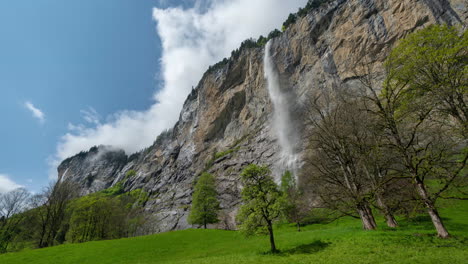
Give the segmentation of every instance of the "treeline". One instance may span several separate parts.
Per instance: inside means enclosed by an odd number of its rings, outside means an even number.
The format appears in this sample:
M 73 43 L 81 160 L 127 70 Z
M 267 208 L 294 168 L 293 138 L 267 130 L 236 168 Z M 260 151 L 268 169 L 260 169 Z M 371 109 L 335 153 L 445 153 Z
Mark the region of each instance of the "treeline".
M 143 207 L 149 196 L 141 190 L 136 190 L 128 192 L 123 191 L 122 182 L 106 190 L 85 196 L 79 197 L 72 183 L 65 181 L 57 181 L 49 186 L 40 194 L 32 195 L 24 189 L 19 189 L 0 195 L 0 253 L 20 250 L 24 248 L 41 248 L 58 245 L 65 243 L 75 243 L 98 240 L 111 239 L 154 233 L 157 226 L 156 219 L 144 212 Z M 128 171 L 127 177 L 133 175 L 134 171 Z
M 293 14 L 294 13 L 289 14 L 287 20 L 283 23 L 282 28 L 283 33 L 288 27 L 296 22 L 298 18 L 301 18 L 305 16 L 312 10 L 318 8 L 324 4 L 325 4 L 332 1 L 333 0 L 309 0 L 305 7 L 303 8 L 299 8 L 298 12 Z
M 209 66 L 207 73 L 211 73 L 224 67 L 224 66 L 229 64 L 229 62 L 237 60 L 242 52 L 247 49 L 257 48 L 262 47 L 266 45 L 268 41 L 281 35 L 288 27 L 296 22 L 298 18 L 301 18 L 305 16 L 312 10 L 317 8 L 326 3 L 331 2 L 331 0 L 309 0 L 304 8 L 299 8 L 298 12 L 293 14 L 289 14 L 288 18 L 282 25 L 281 30 L 275 29 L 265 36 L 261 35 L 257 39 L 253 38 L 246 39 L 241 43 L 240 47 L 232 51 L 230 58 L 225 58 L 217 63 L 213 65 Z
M 300 174 L 300 184 L 295 183 L 295 176 L 288 172 L 283 175 L 281 185 L 276 185 L 267 166 L 248 165 L 241 174 L 243 203 L 237 216 L 239 227 L 246 235 L 264 233 L 269 235 L 272 253 L 277 251 L 273 230 L 275 222 L 282 220 L 297 224 L 299 232 L 302 223 L 307 222 L 322 209 L 326 209 L 336 217 L 349 216 L 360 219 L 364 230 L 377 229 L 376 212 L 383 217 L 388 227 L 398 228 L 397 216 L 409 217 L 426 213 L 439 237 L 447 239 L 450 235 L 439 212 L 438 199 L 452 199 L 467 200 L 468 175 L 466 165 L 468 158 L 467 136 L 468 132 L 468 34 L 453 27 L 434 25 L 410 35 L 391 52 L 383 66 L 384 74 L 372 71 L 371 59 L 365 57 L 354 63 L 359 88 L 348 90 L 346 86 L 328 92 L 321 90 L 311 96 L 307 107 L 306 124 L 309 141 L 305 164 Z M 205 226 L 219 221 L 219 203 L 216 199 L 214 176 L 204 172 L 196 183 L 190 219 L 191 223 Z
M 243 51 L 249 49 L 262 47 L 266 45 L 268 41 L 281 35 L 281 31 L 277 29 L 276 29 L 272 31 L 265 37 L 262 34 L 258 39 L 250 38 L 246 40 L 245 40 L 241 43 L 240 47 L 236 49 L 231 52 L 231 57 L 229 58 L 225 58 L 217 63 L 211 66 L 209 66 L 207 73 L 211 73 L 222 68 L 226 65 L 227 65 L 232 61 L 234 61 L 238 59 Z

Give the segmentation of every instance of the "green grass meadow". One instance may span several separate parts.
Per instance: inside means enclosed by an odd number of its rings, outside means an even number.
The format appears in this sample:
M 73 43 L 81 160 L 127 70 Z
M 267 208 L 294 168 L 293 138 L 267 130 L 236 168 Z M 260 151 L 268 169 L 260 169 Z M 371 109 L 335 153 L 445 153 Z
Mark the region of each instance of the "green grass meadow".
M 282 225 L 277 227 L 276 232 L 277 245 L 282 253 L 274 255 L 268 253 L 269 245 L 268 238 L 264 236 L 245 238 L 238 232 L 217 230 L 184 230 L 134 238 L 63 245 L 44 249 L 30 250 L 0 255 L 0 264 L 32 263 L 39 264 L 97 263 L 102 264 L 133 263 L 137 264 L 158 263 L 219 263 L 223 264 L 238 263 L 334 263 L 451 263 L 468 263 L 468 201 L 451 202 L 440 211 L 453 238 L 445 240 L 438 239 L 428 218 L 423 216 L 409 221 L 401 220 L 401 227 L 396 230 L 385 229 L 383 221 L 379 221 L 379 231 L 362 231 L 359 219 L 344 218 L 329 224 L 317 224 L 304 227 L 302 232 L 297 232 L 293 225 Z

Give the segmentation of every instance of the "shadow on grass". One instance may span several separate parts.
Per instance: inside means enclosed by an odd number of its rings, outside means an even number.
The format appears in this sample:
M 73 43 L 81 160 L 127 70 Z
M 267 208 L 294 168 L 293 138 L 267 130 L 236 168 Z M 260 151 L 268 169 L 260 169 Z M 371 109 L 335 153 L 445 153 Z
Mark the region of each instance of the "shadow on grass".
M 297 254 L 311 254 L 316 253 L 323 250 L 328 247 L 331 243 L 320 241 L 322 240 L 317 240 L 311 243 L 300 245 L 290 249 L 280 251 L 275 253 L 268 252 L 262 253 L 265 255 L 270 255 L 285 256 Z
M 432 230 L 434 227 L 430 217 L 427 215 L 420 215 L 415 217 L 405 220 L 407 221 L 402 221 L 401 226 L 404 227 L 416 227 L 423 228 L 428 230 Z M 468 228 L 468 224 L 462 223 L 457 223 L 453 222 L 451 218 L 445 217 L 441 217 L 446 227 L 450 230 L 467 230 Z
M 320 241 L 322 240 L 317 240 L 313 242 L 308 244 L 300 245 L 294 248 L 282 251 L 282 253 L 287 254 L 309 254 L 316 253 L 323 250 L 331 244 L 331 243 Z

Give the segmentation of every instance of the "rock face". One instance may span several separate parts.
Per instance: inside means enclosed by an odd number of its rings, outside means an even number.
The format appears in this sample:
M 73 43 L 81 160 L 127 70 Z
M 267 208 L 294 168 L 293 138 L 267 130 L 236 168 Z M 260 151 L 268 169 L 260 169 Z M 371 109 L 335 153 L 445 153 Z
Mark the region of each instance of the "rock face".
M 77 184 L 77 187 L 81 195 L 85 195 L 111 187 L 115 180 L 115 175 L 119 173 L 127 162 L 127 157 L 124 151 L 102 146 L 101 148 L 95 147 L 91 148 L 88 152 L 82 152 L 74 156 L 63 161 L 58 168 L 58 173 L 60 178 L 66 180 L 71 180 Z
M 153 145 L 145 150 L 127 157 L 124 152 L 103 146 L 81 153 L 62 162 L 58 169 L 60 177 L 75 182 L 83 195 L 105 189 L 123 180 L 126 191 L 141 188 L 151 195 L 145 206 L 147 211 L 156 215 L 159 221 L 158 231 L 189 228 L 187 221 L 194 179 L 205 170 L 216 175 L 218 193 L 222 209 L 220 228 L 235 228 L 234 217 L 240 201 L 240 191 L 239 174 L 244 166 L 251 163 L 264 164 L 275 168 L 279 161 L 279 147 L 272 123 L 272 107 L 264 74 L 264 48 L 242 49 L 238 58 L 232 58 L 223 66 L 214 68 L 207 72 L 186 100 L 178 122 L 173 128 L 159 136 Z M 335 0 L 326 2 L 292 25 L 280 36 L 270 41 L 271 58 L 280 80 L 280 87 L 292 104 L 292 116 L 291 125 L 300 133 L 303 129 L 304 106 L 309 94 L 315 91 L 345 87 L 351 89 L 357 85 L 356 76 L 360 71 L 355 66 L 359 58 L 368 57 L 367 63 L 378 72 L 382 63 L 397 40 L 414 31 L 431 24 L 442 23 L 467 27 L 467 2 L 462 0 Z M 299 154 L 304 150 L 305 135 L 300 135 L 301 139 L 296 147 Z M 128 170 L 136 170 L 136 176 L 124 177 Z

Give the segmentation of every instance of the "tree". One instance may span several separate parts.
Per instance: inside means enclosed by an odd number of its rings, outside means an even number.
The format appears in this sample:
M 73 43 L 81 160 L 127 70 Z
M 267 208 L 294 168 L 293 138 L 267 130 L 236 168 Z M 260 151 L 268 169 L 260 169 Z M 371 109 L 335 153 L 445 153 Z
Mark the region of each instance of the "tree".
M 385 64 L 386 77 L 383 83 L 383 91 L 379 94 L 379 85 L 370 71 L 360 78 L 366 90 L 364 97 L 367 101 L 367 111 L 374 114 L 378 119 L 385 136 L 387 146 L 397 153 L 400 165 L 403 170 L 399 169 L 401 176 L 410 178 L 416 190 L 430 217 L 439 237 L 446 238 L 450 236 L 439 214 L 436 204 L 438 198 L 459 180 L 466 181 L 466 173 L 465 169 L 468 156 L 466 149 L 466 143 L 455 134 L 452 126 L 454 122 L 458 123 L 461 131 L 466 131 L 466 123 L 464 119 L 467 71 L 466 64 L 466 45 L 452 43 L 459 43 L 453 29 L 433 26 L 409 36 L 391 53 Z M 428 188 L 428 180 L 439 180 L 441 188 Z M 455 121 L 443 119 L 448 115 L 454 117 Z M 461 60 L 459 54 L 465 54 Z M 448 38 L 446 43 L 444 37 Z
M 269 168 L 265 166 L 258 166 L 254 164 L 250 164 L 244 169 L 241 175 L 241 180 L 243 185 L 243 189 L 241 193 L 242 199 L 244 203 L 241 207 L 237 218 L 240 223 L 240 228 L 243 233 L 248 236 L 255 234 L 255 233 L 267 231 L 270 239 L 271 251 L 274 253 L 278 251 L 275 244 L 273 225 L 273 222 L 279 218 L 281 214 L 281 203 L 280 201 L 281 193 L 278 187 L 273 180 Z
M 268 40 L 269 39 L 265 38 L 262 34 L 258 39 L 257 41 L 257 45 L 261 46 L 265 46 L 267 44 Z
M 194 192 L 192 198 L 192 205 L 190 214 L 188 219 L 189 223 L 203 225 L 206 230 L 207 224 L 211 224 L 219 222 L 218 213 L 220 209 L 219 202 L 217 199 L 217 194 L 215 186 L 215 179 L 212 174 L 205 172 L 198 179 L 196 184 L 194 188 Z
M 272 31 L 268 34 L 267 39 L 270 40 L 279 36 L 283 33 L 277 29 L 276 29 Z
M 70 227 L 69 231 L 67 235 L 67 240 L 73 242 L 82 242 L 106 239 L 114 239 L 122 237 L 126 235 L 126 214 L 129 209 L 125 204 L 120 202 L 118 198 L 111 197 L 104 194 L 98 193 L 99 194 L 88 195 L 74 201 L 70 207 L 72 211 L 69 223 Z
M 397 47 L 393 49 L 387 60 L 388 75 L 393 81 L 404 85 L 401 89 L 403 93 L 402 106 L 411 107 L 415 100 L 424 102 L 432 107 L 432 114 L 440 115 L 444 118 L 452 117 L 458 129 L 466 139 L 468 130 L 468 30 L 461 34 L 456 28 L 445 25 L 432 25 L 427 28 L 410 35 L 399 43 Z
M 0 194 L 0 253 L 4 253 L 7 252 L 8 247 L 14 237 L 21 222 L 24 217 L 21 213 L 28 208 L 28 200 L 30 196 L 29 192 L 23 188 L 19 188 L 12 191 L 8 192 L 4 194 Z
M 355 98 L 353 102 L 359 107 L 358 111 L 365 130 L 355 135 L 356 142 L 354 144 L 357 149 L 356 153 L 360 158 L 362 173 L 369 182 L 371 194 L 375 200 L 374 207 L 378 209 L 384 216 L 387 226 L 391 228 L 396 228 L 398 224 L 394 216 L 394 210 L 388 204 L 394 202 L 395 198 L 389 191 L 396 186 L 401 189 L 406 188 L 405 181 L 397 181 L 391 171 L 397 159 L 396 153 L 386 146 L 385 139 L 383 132 L 375 118 L 366 112 L 365 108 L 360 98 Z M 405 193 L 400 191 L 397 199 L 401 199 L 405 197 Z M 357 122 L 353 125 L 359 125 Z
M 113 191 L 111 187 L 106 190 L 81 197 L 72 201 L 68 207 L 69 215 L 69 229 L 66 235 L 67 241 L 80 243 L 94 240 L 113 239 L 134 236 L 138 234 L 149 234 L 157 224 L 154 218 L 149 215 L 145 215 L 142 207 L 148 198 L 147 193 L 140 189 L 133 190 L 129 192 L 122 193 Z M 153 225 L 150 230 L 148 225 Z
M 371 200 L 376 192 L 376 187 L 372 180 L 377 178 L 374 174 L 374 164 L 368 162 L 371 151 L 374 147 L 371 130 L 372 121 L 366 113 L 361 111 L 356 101 L 348 100 L 347 96 L 337 96 L 332 104 L 331 94 L 320 94 L 310 100 L 308 122 L 311 127 L 308 162 L 312 167 L 308 176 L 316 185 L 316 191 L 321 198 L 322 202 L 332 209 L 337 210 L 342 213 L 354 216 L 352 211 L 357 212 L 365 230 L 373 230 L 377 227 L 371 207 Z
M 297 19 L 297 18 L 296 14 L 294 14 L 290 13 L 286 21 L 283 23 L 282 28 L 283 33 L 290 25 L 295 23 Z
M 301 223 L 306 216 L 310 213 L 311 208 L 311 204 L 306 198 L 302 190 L 299 189 L 296 183 L 294 176 L 290 171 L 286 171 L 283 175 L 281 179 L 281 183 L 280 188 L 282 194 L 281 199 L 281 206 L 283 213 L 284 217 L 290 222 L 296 224 L 298 233 L 301 231 Z
M 40 224 L 37 244 L 39 248 L 51 246 L 55 244 L 58 233 L 64 222 L 64 221 L 69 203 L 76 195 L 76 190 L 70 181 L 59 180 L 58 181 L 49 185 L 42 194 L 41 196 L 36 199 L 37 212 Z

